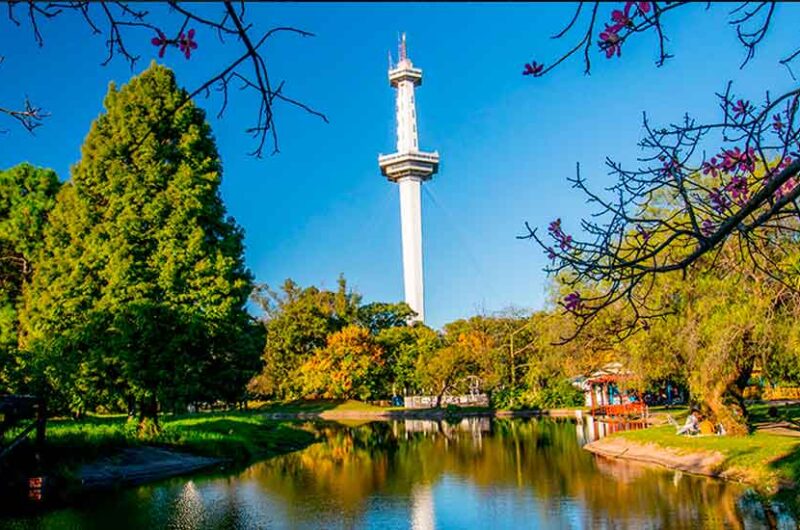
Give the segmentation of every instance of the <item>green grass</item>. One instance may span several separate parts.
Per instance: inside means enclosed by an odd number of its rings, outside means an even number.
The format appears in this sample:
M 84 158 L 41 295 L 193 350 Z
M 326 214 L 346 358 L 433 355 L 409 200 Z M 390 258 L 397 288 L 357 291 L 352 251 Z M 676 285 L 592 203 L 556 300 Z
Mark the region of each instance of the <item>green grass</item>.
M 800 483 L 800 439 L 771 433 L 759 432 L 746 436 L 739 437 L 729 436 L 680 436 L 675 434 L 676 427 L 669 425 L 640 430 L 623 432 L 618 435 L 635 442 L 645 444 L 650 443 L 675 450 L 679 453 L 690 453 L 700 451 L 716 451 L 724 455 L 724 460 L 717 471 L 728 478 L 748 483 L 765 492 L 775 492 L 779 487 Z
M 768 411 L 771 406 L 774 406 L 770 403 L 756 403 L 758 404 L 753 404 L 748 407 L 748 412 L 751 422 L 762 422 L 778 420 L 796 420 L 800 419 L 800 404 L 778 405 L 777 404 L 778 418 L 773 418 L 768 415 Z
M 261 413 L 254 412 L 217 412 L 180 416 L 165 415 L 160 418 L 161 430 L 159 434 L 142 439 L 137 435 L 135 422 L 128 422 L 125 415 L 101 416 L 91 416 L 81 420 L 52 420 L 48 422 L 46 455 L 57 466 L 75 464 L 111 454 L 122 448 L 144 444 L 153 445 L 204 455 L 223 458 L 238 462 L 285 453 L 305 446 L 313 442 L 315 436 L 306 430 L 284 423 L 266 420 Z

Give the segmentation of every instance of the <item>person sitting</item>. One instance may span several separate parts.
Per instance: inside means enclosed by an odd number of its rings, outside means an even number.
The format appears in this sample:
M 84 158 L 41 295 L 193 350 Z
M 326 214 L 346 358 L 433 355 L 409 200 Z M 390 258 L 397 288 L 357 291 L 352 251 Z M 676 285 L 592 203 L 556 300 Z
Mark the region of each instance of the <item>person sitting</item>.
M 699 422 L 698 428 L 699 430 L 699 434 L 704 435 L 712 435 L 716 434 L 716 430 L 713 423 L 707 419 L 703 419 L 703 420 Z
M 699 433 L 699 419 L 697 411 L 693 410 L 687 418 L 684 426 L 677 430 L 677 435 L 694 435 Z

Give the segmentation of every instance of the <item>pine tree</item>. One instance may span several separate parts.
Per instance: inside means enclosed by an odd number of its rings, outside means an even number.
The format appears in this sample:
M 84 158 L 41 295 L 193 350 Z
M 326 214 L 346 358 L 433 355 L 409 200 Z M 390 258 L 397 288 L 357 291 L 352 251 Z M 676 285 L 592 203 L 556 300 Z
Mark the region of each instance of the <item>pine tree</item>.
M 18 355 L 18 307 L 22 299 L 22 292 L 32 275 L 35 265 L 37 253 L 41 248 L 42 235 L 48 213 L 53 207 L 60 184 L 54 171 L 35 167 L 29 164 L 22 164 L 5 171 L 0 171 L 0 393 L 18 390 L 20 383 L 20 373 L 24 359 Z
M 243 232 L 226 213 L 220 196 L 221 164 L 204 112 L 193 104 L 168 68 L 154 64 L 119 90 L 112 83 L 104 102 L 105 111 L 95 120 L 83 145 L 81 159 L 71 170 L 71 181 L 61 190 L 45 236 L 42 261 L 25 296 L 22 316 L 23 344 L 38 353 L 48 385 L 70 401 L 70 408 L 79 412 L 110 401 L 136 403 L 142 419 L 154 418 L 159 405 L 176 407 L 193 400 L 232 396 L 244 390 L 231 380 L 246 380 L 258 362 L 258 349 L 252 347 L 250 318 L 243 307 L 252 288 L 251 276 L 243 261 Z M 235 377 L 229 372 L 248 372 Z

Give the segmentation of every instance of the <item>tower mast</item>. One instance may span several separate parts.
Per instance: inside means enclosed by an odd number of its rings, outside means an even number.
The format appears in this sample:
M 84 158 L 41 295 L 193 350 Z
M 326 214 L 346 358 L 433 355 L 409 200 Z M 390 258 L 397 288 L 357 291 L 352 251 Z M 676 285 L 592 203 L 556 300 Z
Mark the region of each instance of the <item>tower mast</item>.
M 430 179 L 438 171 L 439 159 L 438 152 L 424 152 L 419 150 L 414 93 L 415 87 L 420 86 L 422 81 L 422 70 L 414 67 L 408 56 L 404 32 L 399 43 L 399 62 L 394 67 L 390 66 L 388 74 L 390 85 L 397 89 L 396 102 L 397 142 L 395 153 L 388 155 L 380 155 L 378 159 L 381 172 L 390 181 L 398 184 L 400 196 L 405 301 L 417 315 L 415 320 L 424 321 L 424 296 L 421 209 L 420 191 L 422 182 Z

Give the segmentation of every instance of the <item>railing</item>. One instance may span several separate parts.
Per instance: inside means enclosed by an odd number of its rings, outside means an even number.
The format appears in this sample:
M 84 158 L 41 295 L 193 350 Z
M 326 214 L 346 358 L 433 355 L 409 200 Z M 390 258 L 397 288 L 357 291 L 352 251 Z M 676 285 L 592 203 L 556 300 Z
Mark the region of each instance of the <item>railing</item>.
M 46 428 L 46 417 L 44 401 L 34 396 L 0 396 L 0 464 L 17 447 L 32 434 L 35 434 L 36 447 L 40 449 L 44 444 Z M 16 431 L 18 428 L 22 428 L 8 441 L 4 440 L 6 433 L 12 430 Z M 32 420 L 29 424 L 25 425 L 23 420 Z
M 410 151 L 412 152 L 396 153 L 385 155 L 379 155 L 379 162 L 382 164 L 387 164 L 397 160 L 402 160 L 407 158 L 415 160 L 438 163 L 439 159 L 439 155 L 437 151 L 432 153 L 417 151 Z
M 479 394 L 447 395 L 442 395 L 440 406 L 445 407 L 452 405 L 463 407 L 489 407 L 488 395 L 480 393 Z M 417 409 L 418 408 L 432 408 L 436 406 L 437 402 L 437 396 L 427 395 L 421 396 L 405 396 L 404 403 L 405 408 Z
M 646 405 L 640 401 L 631 403 L 603 405 L 594 408 L 592 413 L 608 416 L 626 417 L 637 416 L 646 416 L 648 410 Z

